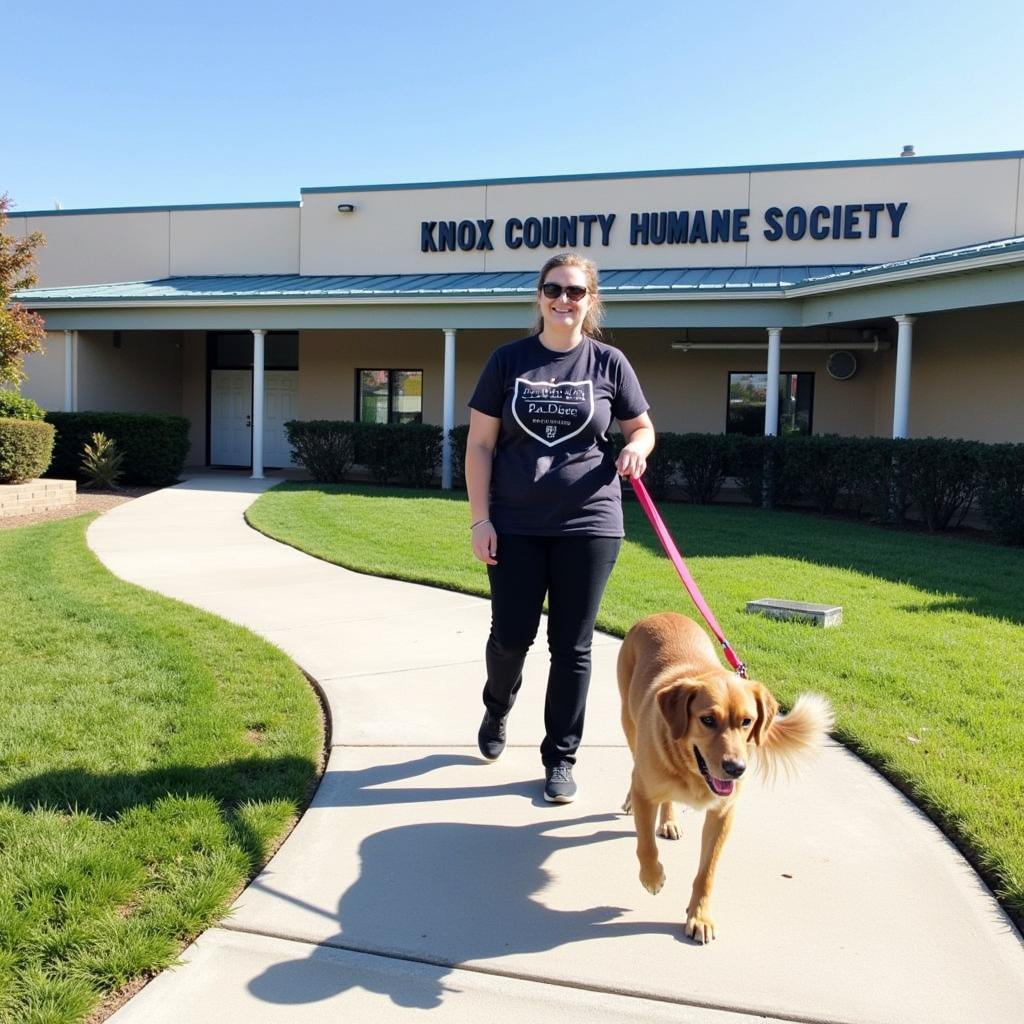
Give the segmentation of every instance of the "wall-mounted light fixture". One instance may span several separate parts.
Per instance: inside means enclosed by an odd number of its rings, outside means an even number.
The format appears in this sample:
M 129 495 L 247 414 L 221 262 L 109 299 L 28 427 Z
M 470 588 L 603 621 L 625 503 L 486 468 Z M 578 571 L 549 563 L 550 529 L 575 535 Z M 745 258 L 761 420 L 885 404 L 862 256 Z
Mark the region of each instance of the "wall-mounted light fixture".
M 355 208 L 354 204 L 350 203 L 338 203 L 337 209 L 339 213 L 350 213 L 354 212 Z

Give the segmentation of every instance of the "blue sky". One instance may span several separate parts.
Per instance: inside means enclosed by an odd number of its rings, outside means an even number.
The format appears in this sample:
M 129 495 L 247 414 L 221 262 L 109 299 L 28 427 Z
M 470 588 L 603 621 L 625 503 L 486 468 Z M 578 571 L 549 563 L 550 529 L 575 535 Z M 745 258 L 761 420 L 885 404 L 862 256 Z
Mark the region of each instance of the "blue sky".
M 1024 4 L 1017 0 L 846 2 L 607 2 L 413 3 L 198 3 L 44 2 L 7 7 L 0 81 L 7 117 L 0 147 L 0 187 L 20 210 L 135 205 L 296 200 L 301 187 L 889 157 L 911 142 L 919 155 L 1024 149 Z

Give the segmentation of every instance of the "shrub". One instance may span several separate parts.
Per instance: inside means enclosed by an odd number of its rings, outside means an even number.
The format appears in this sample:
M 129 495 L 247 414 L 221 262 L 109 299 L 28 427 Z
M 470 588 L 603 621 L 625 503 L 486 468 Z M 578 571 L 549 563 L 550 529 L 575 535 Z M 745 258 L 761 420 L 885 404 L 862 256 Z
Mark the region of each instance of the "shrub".
M 368 470 L 373 481 L 379 484 L 385 484 L 394 477 L 395 450 L 397 439 L 394 433 L 394 426 L 389 424 L 355 423 L 354 427 L 355 451 L 355 461 Z
M 339 483 L 344 481 L 355 460 L 355 424 L 345 421 L 292 421 L 284 423 L 293 458 L 309 472 L 315 481 L 323 483 Z
M 86 487 L 93 488 L 114 489 L 121 476 L 124 457 L 118 449 L 116 442 L 101 433 L 93 433 L 88 444 L 84 446 L 81 470 Z
M 901 520 L 909 503 L 905 482 L 898 474 L 903 462 L 896 459 L 896 443 L 891 438 L 879 437 L 843 438 L 843 454 L 846 461 L 846 471 L 840 502 L 844 508 L 858 515 L 867 515 L 878 519 Z
M 656 435 L 655 448 L 647 459 L 647 467 L 642 479 L 647 489 L 653 498 L 660 500 L 665 498 L 676 476 L 678 467 L 678 435 L 668 432 Z M 622 438 L 617 446 L 616 456 L 625 442 Z
M 843 503 L 859 512 L 868 503 L 871 496 L 880 503 L 882 512 L 887 508 L 887 500 L 879 489 L 879 480 L 889 478 L 884 464 L 891 459 L 891 447 L 881 439 L 866 439 L 833 435 L 819 435 L 811 437 L 787 437 L 783 443 L 784 455 L 785 493 L 809 501 L 821 515 L 832 513 Z M 883 447 L 872 442 L 883 441 Z
M 767 441 L 764 435 L 728 435 L 729 452 L 727 463 L 728 474 L 736 479 L 741 489 L 751 503 L 755 505 L 764 504 L 766 493 L 766 457 L 768 449 Z
M 0 389 L 0 418 L 7 418 L 38 421 L 44 420 L 45 410 L 34 401 L 15 392 Z
M 987 446 L 981 456 L 979 491 L 979 499 L 982 511 L 988 524 L 1000 539 L 1011 544 L 1024 545 L 1024 444 L 999 444 Z
M 24 419 L 0 418 L 0 483 L 17 483 L 40 477 L 49 466 L 54 446 L 54 428 L 48 423 Z
M 959 525 L 968 511 L 978 487 L 982 445 L 978 442 L 959 440 L 925 438 L 904 441 L 902 445 L 908 476 L 907 484 L 910 496 L 930 530 L 940 530 Z
M 374 481 L 381 484 L 394 481 L 402 486 L 425 487 L 431 484 L 441 457 L 442 429 L 436 425 L 419 423 L 398 424 L 355 424 L 355 461 L 368 469 Z
M 441 427 L 432 424 L 416 423 L 408 423 L 394 426 L 396 441 L 394 472 L 399 483 L 404 486 L 427 487 L 433 483 L 442 458 L 443 432 Z
M 683 492 L 688 501 L 700 504 L 711 504 L 720 491 L 726 477 L 730 447 L 729 436 L 721 434 L 688 433 L 681 435 L 673 435 L 674 460 L 680 476 Z
M 465 454 L 469 431 L 468 425 L 460 425 L 449 431 L 452 448 L 452 464 L 453 484 L 458 483 L 465 484 Z
M 56 427 L 57 435 L 53 461 L 48 476 L 79 479 L 81 472 L 81 453 L 93 433 L 101 432 L 116 442 L 124 457 L 123 482 L 129 485 L 164 486 L 175 482 L 180 475 L 189 449 L 188 435 L 189 421 L 181 416 L 158 414 L 107 412 L 49 412 L 45 419 Z

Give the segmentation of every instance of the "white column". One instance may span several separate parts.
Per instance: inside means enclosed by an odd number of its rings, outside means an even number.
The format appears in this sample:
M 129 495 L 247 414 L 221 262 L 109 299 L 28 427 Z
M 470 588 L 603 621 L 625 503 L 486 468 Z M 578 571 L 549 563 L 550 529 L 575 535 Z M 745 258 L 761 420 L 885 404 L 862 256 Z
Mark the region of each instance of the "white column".
M 781 328 L 768 328 L 769 339 L 767 363 L 767 370 L 765 416 L 764 435 L 774 437 L 777 433 L 777 428 L 779 412 L 779 387 L 781 336 Z
M 907 438 L 908 430 L 913 328 L 916 317 L 905 315 L 898 315 L 894 317 L 898 325 L 893 423 L 892 437 L 897 438 Z
M 266 330 L 253 329 L 253 384 L 252 407 L 252 479 L 263 479 L 264 411 L 264 402 L 265 342 Z
M 455 377 L 456 329 L 444 329 L 443 425 L 442 468 L 441 486 L 443 490 L 452 490 L 452 444 L 449 432 L 454 428 L 455 404 Z
M 74 332 L 65 328 L 65 378 L 64 411 L 69 412 L 74 411 Z

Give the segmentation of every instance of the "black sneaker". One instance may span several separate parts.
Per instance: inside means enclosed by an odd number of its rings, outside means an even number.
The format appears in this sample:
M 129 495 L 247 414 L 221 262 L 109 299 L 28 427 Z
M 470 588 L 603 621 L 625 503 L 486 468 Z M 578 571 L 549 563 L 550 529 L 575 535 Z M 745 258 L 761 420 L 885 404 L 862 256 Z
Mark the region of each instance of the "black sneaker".
M 488 761 L 494 761 L 501 755 L 506 745 L 506 717 L 499 717 L 485 712 L 478 734 L 478 747 L 483 758 Z
M 576 798 L 577 786 L 573 778 L 572 765 L 564 762 L 545 768 L 545 780 L 544 797 L 547 802 L 564 803 L 571 802 Z

